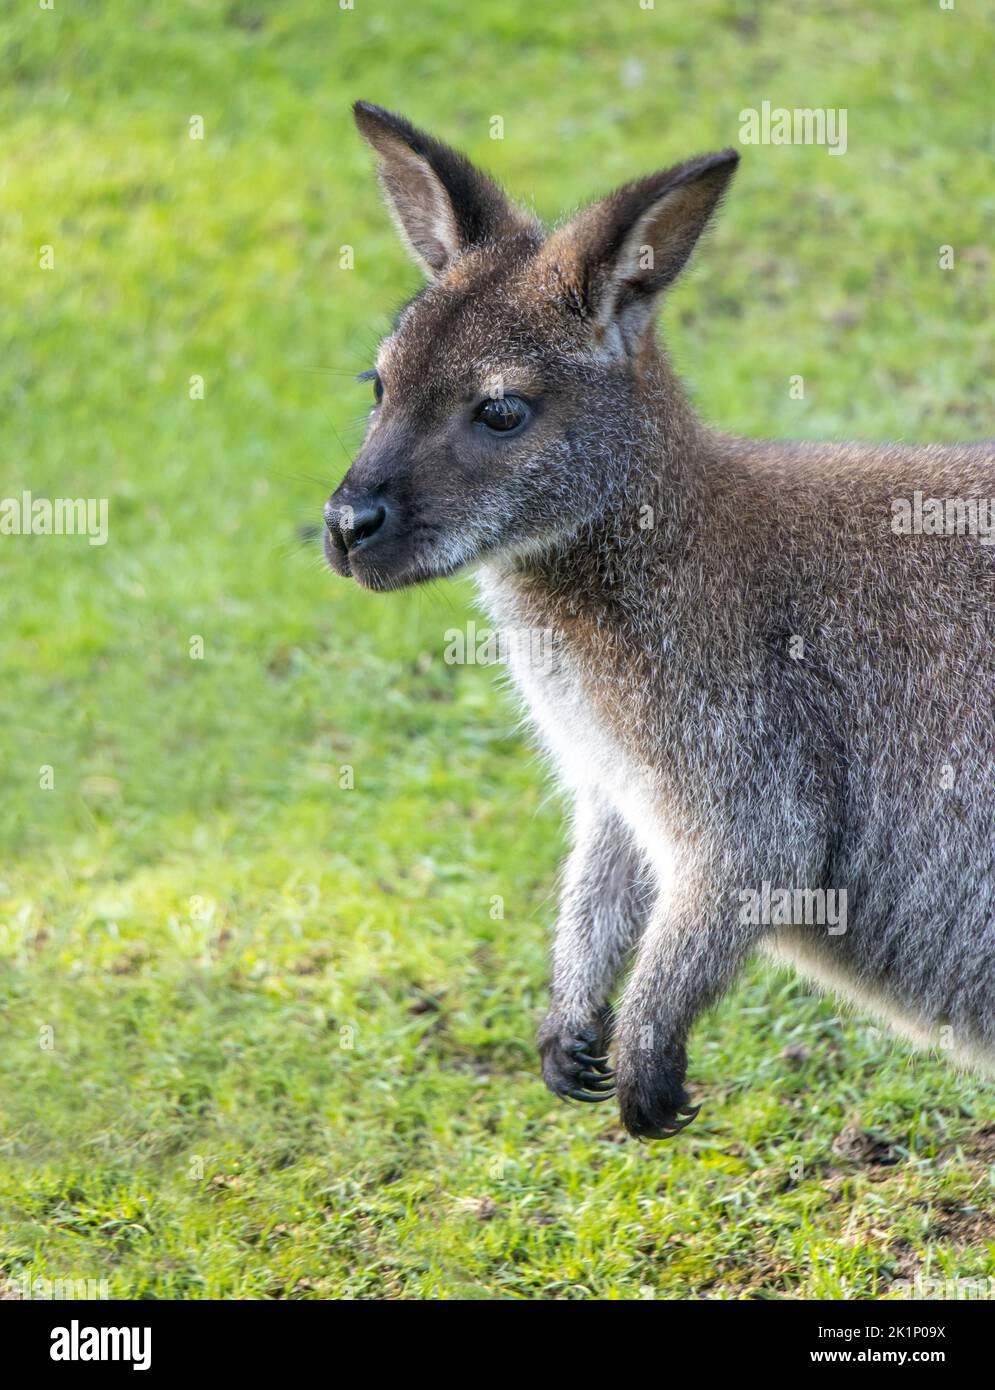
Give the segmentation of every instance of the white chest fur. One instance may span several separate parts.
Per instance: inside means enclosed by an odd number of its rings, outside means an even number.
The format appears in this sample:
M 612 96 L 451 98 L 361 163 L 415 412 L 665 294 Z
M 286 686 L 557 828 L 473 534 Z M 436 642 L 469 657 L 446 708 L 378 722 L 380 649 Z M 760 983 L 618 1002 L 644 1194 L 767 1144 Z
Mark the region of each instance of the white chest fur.
M 604 802 L 615 808 L 628 823 L 637 842 L 662 876 L 669 873 L 673 856 L 663 829 L 651 775 L 608 725 L 589 692 L 602 673 L 583 670 L 580 657 L 556 631 L 534 630 L 512 582 L 486 568 L 479 575 L 480 590 L 496 629 L 509 638 L 504 643 L 509 670 L 529 718 L 564 787 L 579 802 Z

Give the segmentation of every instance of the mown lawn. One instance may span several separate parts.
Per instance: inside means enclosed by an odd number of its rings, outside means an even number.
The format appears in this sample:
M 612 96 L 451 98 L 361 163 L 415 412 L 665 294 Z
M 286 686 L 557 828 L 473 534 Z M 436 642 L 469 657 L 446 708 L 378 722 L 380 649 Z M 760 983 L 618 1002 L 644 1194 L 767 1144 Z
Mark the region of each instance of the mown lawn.
M 538 5 L 525 0 L 357 0 L 354 10 L 302 0 L 147 5 L 58 1 L 54 10 L 11 4 L 0 17 L 0 495 L 108 497 L 111 538 L 102 548 L 74 538 L 0 537 L 0 990 L 0 1269 L 11 1277 L 107 1278 L 112 1297 L 897 1297 L 902 1279 L 983 1279 L 995 1274 L 995 1140 L 991 1091 L 759 965 L 696 1033 L 691 1074 L 703 1113 L 676 1143 L 640 1146 L 624 1137 L 611 1111 L 558 1104 L 539 1083 L 532 1033 L 544 1007 L 545 949 L 563 843 L 562 808 L 490 669 L 444 663 L 445 632 L 476 615 L 469 581 L 382 599 L 328 576 L 308 532 L 360 436 L 369 387 L 354 385 L 397 301 L 417 285 L 380 202 L 348 109 L 356 96 L 394 106 L 466 148 L 549 218 L 637 172 L 737 140 L 741 107 L 846 106 L 849 149 L 748 148 L 721 226 L 663 315 L 668 336 L 708 419 L 742 433 L 935 440 L 991 434 L 991 28 L 971 5 L 779 6 L 720 1 Z M 954 269 L 938 268 L 940 245 L 955 247 Z

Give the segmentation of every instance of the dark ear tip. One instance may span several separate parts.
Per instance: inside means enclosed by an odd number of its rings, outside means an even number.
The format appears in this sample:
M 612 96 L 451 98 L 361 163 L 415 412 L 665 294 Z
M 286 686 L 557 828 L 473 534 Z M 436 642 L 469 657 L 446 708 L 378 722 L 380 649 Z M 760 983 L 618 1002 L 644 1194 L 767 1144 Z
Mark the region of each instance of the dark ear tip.
M 406 124 L 402 118 L 376 104 L 361 100 L 353 102 L 353 114 L 358 127 L 364 132 L 372 127 L 387 127 L 394 130 L 398 130 Z
M 695 177 L 721 176 L 726 182 L 732 177 L 740 161 L 740 152 L 731 146 L 725 149 L 703 157 L 699 162 L 699 166 Z
M 717 152 L 710 156 L 706 156 L 704 162 L 707 168 L 727 168 L 734 169 L 740 161 L 740 152 L 732 146 Z
M 432 143 L 429 138 L 420 132 L 405 118 L 374 103 L 358 100 L 353 105 L 353 112 L 358 129 L 367 142 L 382 152 L 382 143 L 385 137 L 399 138 L 414 152 L 425 157 L 426 146 Z
M 354 117 L 361 125 L 364 119 L 385 119 L 388 114 L 384 109 L 372 103 L 362 100 L 356 100 L 353 104 L 352 109 Z

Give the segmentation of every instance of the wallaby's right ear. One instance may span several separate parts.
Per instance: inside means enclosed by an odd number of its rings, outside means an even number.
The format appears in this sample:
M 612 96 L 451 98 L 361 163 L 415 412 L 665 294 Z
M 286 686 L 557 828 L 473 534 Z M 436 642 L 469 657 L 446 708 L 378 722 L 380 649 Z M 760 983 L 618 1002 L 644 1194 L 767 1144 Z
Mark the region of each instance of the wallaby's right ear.
M 406 119 L 361 100 L 353 106 L 358 129 L 380 157 L 379 175 L 385 197 L 403 238 L 418 263 L 432 277 L 440 275 L 457 255 L 473 246 L 500 240 L 535 224 L 512 204 L 500 188 L 462 155 L 412 126 Z
M 572 222 L 553 233 L 542 252 L 567 303 L 602 335 L 611 323 L 617 324 L 630 351 L 635 347 L 650 323 L 656 299 L 679 275 L 722 197 L 739 161 L 738 152 L 731 149 L 694 159 L 626 185 L 582 211 Z

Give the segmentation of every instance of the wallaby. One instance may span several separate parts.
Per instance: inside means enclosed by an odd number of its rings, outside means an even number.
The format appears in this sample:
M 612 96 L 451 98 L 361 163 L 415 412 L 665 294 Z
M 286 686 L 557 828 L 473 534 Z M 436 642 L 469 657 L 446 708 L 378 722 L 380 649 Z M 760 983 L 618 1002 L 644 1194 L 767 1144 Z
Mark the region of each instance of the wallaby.
M 629 183 L 549 233 L 461 155 L 378 106 L 356 103 L 356 122 L 377 155 L 387 204 L 429 283 L 403 308 L 370 373 L 376 398 L 360 453 L 325 508 L 327 557 L 334 571 L 383 592 L 473 567 L 498 630 L 550 633 L 550 649 L 536 662 L 527 643 L 509 644 L 514 679 L 576 809 L 553 953 L 550 1009 L 539 1035 L 544 1080 L 557 1095 L 595 1102 L 617 1095 L 623 1124 L 636 1137 L 671 1136 L 696 1114 L 685 1089 L 687 1037 L 698 1014 L 727 991 L 748 955 L 761 946 L 920 1041 L 989 1068 L 995 1055 L 995 660 L 993 656 L 995 447 L 777 443 L 728 437 L 705 427 L 692 408 L 655 336 L 657 297 L 676 280 L 739 163 L 735 150 L 703 156 Z M 618 976 L 632 962 L 617 1011 L 610 1004 Z

